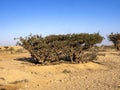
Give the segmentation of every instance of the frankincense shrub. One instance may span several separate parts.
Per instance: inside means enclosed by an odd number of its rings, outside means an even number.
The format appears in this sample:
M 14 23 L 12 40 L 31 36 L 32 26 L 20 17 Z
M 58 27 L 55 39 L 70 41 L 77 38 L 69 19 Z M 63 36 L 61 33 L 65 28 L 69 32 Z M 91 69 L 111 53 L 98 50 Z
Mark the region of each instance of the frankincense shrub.
M 24 38 L 22 37 L 19 38 L 19 45 L 20 45 L 30 52 L 31 56 L 33 57 L 36 62 L 36 63 L 40 63 L 45 64 L 47 61 L 47 63 L 60 62 L 65 62 L 78 63 L 82 62 L 82 63 L 94 60 L 96 59 L 96 53 L 92 52 L 95 50 L 90 51 L 93 46 L 98 43 L 101 43 L 103 39 L 103 37 L 98 33 L 91 34 L 85 33 L 81 33 L 79 34 L 75 34 L 57 35 L 51 35 L 44 37 L 43 37 L 40 35 L 30 35 Z M 87 49 L 87 53 L 86 51 Z
M 108 36 L 109 41 L 113 41 L 111 42 L 113 43 L 115 48 L 118 50 L 120 50 L 120 33 L 115 33 L 117 34 L 112 33 L 109 35 Z

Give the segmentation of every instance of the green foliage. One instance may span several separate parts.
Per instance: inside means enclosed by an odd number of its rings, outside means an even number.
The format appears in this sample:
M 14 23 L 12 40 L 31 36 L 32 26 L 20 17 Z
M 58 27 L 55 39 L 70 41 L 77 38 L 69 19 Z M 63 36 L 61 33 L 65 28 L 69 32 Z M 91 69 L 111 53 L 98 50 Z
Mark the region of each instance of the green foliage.
M 111 42 L 112 40 L 112 44 L 113 43 L 115 48 L 118 50 L 120 50 L 120 33 L 115 33 L 117 34 L 111 33 L 112 34 L 108 35 L 108 38 Z
M 84 50 L 88 49 L 92 47 L 96 44 L 101 42 L 103 39 L 103 37 L 98 33 L 91 34 L 85 33 L 82 33 L 78 34 L 74 34 L 58 35 L 51 35 L 44 37 L 43 37 L 40 35 L 30 35 L 24 38 L 20 37 L 19 40 L 20 40 L 19 45 L 20 45 L 30 52 L 31 56 L 36 60 L 36 63 L 43 63 L 50 62 L 48 63 L 56 62 L 54 61 L 60 62 L 61 60 L 70 62 L 75 63 L 84 62 L 83 59 L 90 56 L 91 57 L 86 59 L 88 61 L 90 61 L 96 58 L 94 57 L 96 56 L 92 57 L 91 54 L 84 54 L 83 55 Z M 81 57 L 84 56 L 86 57 Z M 86 55 L 90 55 L 88 56 Z

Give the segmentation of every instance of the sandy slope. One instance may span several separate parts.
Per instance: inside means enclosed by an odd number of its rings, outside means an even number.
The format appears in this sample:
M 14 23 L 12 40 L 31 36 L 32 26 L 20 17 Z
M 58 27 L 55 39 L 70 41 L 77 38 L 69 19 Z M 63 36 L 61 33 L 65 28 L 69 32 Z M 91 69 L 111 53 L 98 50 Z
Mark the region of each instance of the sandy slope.
M 9 55 L 4 54 L 0 55 L 0 90 L 120 90 L 120 56 L 111 54 L 110 52 L 105 52 L 106 54 L 106 56 L 99 56 L 97 63 L 90 63 L 92 62 L 85 64 L 67 64 L 53 65 L 43 66 L 39 65 L 35 65 L 31 63 L 23 61 L 18 61 L 17 58 L 28 57 L 29 57 L 29 54 L 25 53 L 21 54 L 7 54 Z

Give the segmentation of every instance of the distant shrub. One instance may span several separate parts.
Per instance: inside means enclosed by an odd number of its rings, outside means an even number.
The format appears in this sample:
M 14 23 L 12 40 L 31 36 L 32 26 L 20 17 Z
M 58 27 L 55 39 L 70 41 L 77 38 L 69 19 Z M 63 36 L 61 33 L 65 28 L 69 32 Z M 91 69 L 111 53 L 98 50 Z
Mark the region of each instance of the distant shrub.
M 111 33 L 112 34 L 108 35 L 108 38 L 111 42 L 112 40 L 112 44 L 113 43 L 115 48 L 118 50 L 120 50 L 120 33 L 115 33 L 117 34 Z
M 9 50 L 12 55 L 15 51 L 16 50 L 12 47 L 11 46 L 8 50 L 8 52 Z
M 18 49 L 17 48 L 16 53 L 25 53 L 25 50 L 22 48 Z
M 88 49 L 93 47 L 95 44 L 100 43 L 103 39 L 103 37 L 98 33 L 91 34 L 85 33 L 81 33 L 79 34 L 74 34 L 58 35 L 51 35 L 44 37 L 43 37 L 40 35 L 30 35 L 24 38 L 22 37 L 19 38 L 20 41 L 19 44 L 20 45 L 30 52 L 31 56 L 36 60 L 36 63 L 42 63 L 51 62 L 49 63 L 56 62 L 54 61 L 60 62 L 61 60 L 73 63 L 85 62 L 82 60 L 86 59 L 87 61 L 91 61 L 95 59 L 95 53 L 90 52 L 89 54 L 84 54 L 83 52 Z M 87 57 L 89 58 L 86 58 Z
M 7 50 L 10 48 L 8 46 L 4 46 L 4 49 Z

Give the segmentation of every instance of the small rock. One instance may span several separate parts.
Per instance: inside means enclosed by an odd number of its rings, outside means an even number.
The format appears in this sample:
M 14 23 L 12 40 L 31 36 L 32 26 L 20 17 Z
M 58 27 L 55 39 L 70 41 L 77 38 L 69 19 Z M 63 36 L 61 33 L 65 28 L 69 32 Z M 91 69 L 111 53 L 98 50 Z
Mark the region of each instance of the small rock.
M 38 88 L 40 85 L 41 84 L 37 84 Z
M 5 78 L 1 77 L 0 76 L 0 80 L 5 80 Z
M 120 85 L 118 87 L 120 90 Z
M 52 82 L 52 80 L 49 81 Z
M 71 73 L 71 70 L 64 69 L 63 72 L 63 73 L 67 74 L 65 73 Z
M 63 80 L 59 80 L 59 82 L 63 82 Z

